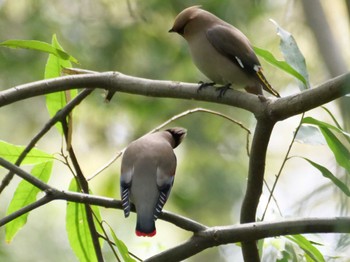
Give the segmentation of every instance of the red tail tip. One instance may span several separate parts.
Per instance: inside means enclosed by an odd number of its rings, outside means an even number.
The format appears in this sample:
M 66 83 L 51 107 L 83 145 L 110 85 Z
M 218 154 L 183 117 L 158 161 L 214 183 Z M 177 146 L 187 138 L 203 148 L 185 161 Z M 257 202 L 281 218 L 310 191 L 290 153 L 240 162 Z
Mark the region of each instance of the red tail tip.
M 138 237 L 154 237 L 152 236 L 156 235 L 156 230 L 153 231 L 149 233 L 145 233 L 137 230 L 135 232 Z

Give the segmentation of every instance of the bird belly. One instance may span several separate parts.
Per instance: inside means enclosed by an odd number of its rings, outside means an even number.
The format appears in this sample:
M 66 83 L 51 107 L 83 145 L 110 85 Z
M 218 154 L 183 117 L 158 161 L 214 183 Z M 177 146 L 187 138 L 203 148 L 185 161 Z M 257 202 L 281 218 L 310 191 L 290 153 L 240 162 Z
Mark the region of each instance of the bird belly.
M 205 37 L 197 37 L 189 41 L 190 52 L 193 60 L 197 68 L 207 77 L 211 80 L 218 84 L 231 84 L 238 87 L 245 87 L 254 84 L 254 83 L 236 64 L 225 57 L 216 50 Z

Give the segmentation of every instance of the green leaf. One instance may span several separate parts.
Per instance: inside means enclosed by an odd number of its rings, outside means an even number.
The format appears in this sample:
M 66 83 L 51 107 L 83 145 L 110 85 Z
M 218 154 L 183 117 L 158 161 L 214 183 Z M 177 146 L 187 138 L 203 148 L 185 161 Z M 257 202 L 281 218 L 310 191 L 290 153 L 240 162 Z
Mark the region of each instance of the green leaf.
M 342 134 L 347 137 L 350 137 L 350 134 L 344 131 L 338 127 L 316 119 L 312 117 L 304 117 L 302 121 L 303 124 L 308 124 L 315 125 L 319 127 L 322 127 L 334 130 L 335 131 Z
M 313 260 L 311 261 L 320 262 L 324 262 L 325 260 L 321 252 L 308 240 L 303 236 L 301 235 L 294 235 L 292 236 L 286 236 L 286 238 L 295 243 Z
M 269 63 L 278 68 L 282 70 L 301 81 L 306 87 L 307 83 L 307 82 L 303 75 L 301 74 L 286 62 L 284 61 L 277 60 L 272 53 L 268 51 L 257 47 L 253 47 L 254 50 L 257 55 L 261 57 Z
M 0 42 L 0 46 L 2 46 L 12 48 L 22 48 L 34 50 L 48 53 L 54 55 L 59 58 L 63 60 L 72 61 L 70 62 L 78 63 L 77 59 L 76 59 L 67 53 L 62 50 L 56 48 L 49 44 L 45 42 L 34 40 L 8 40 L 1 43 Z
M 0 156 L 10 162 L 15 163 L 19 156 L 24 150 L 26 146 L 20 146 L 11 144 L 0 140 Z M 34 148 L 27 154 L 27 155 L 22 164 L 26 165 L 27 164 L 33 165 L 48 161 L 54 159 L 52 155 L 38 149 Z
M 331 180 L 335 186 L 336 186 L 345 194 L 349 197 L 350 197 L 350 190 L 347 185 L 340 180 L 335 176 L 325 167 L 314 162 L 309 159 L 302 157 L 300 157 L 310 163 L 313 166 L 321 172 L 323 176 Z
M 36 201 L 37 195 L 40 191 L 39 189 L 28 182 L 24 180 L 19 183 L 19 184 L 15 192 L 13 197 L 7 210 L 7 215 L 11 214 L 16 211 Z M 26 224 L 29 213 L 23 215 L 8 223 L 5 228 L 6 232 L 6 241 L 11 242 L 14 237 L 19 230 Z M 50 177 L 52 169 L 53 161 L 46 161 L 48 162 L 41 163 L 34 166 L 31 172 L 32 175 L 44 182 L 47 183 Z
M 350 174 L 350 153 L 349 151 L 343 144 L 328 128 L 322 127 L 320 129 L 323 135 L 324 136 L 329 147 L 333 153 L 338 164 L 347 170 L 348 174 Z
M 91 235 L 88 223 L 86 218 L 86 214 L 85 205 L 79 203 L 69 202 L 67 203 L 66 224 L 66 229 L 70 245 L 80 262 L 84 262 L 85 261 L 90 262 L 97 261 L 97 259 Z M 76 180 L 73 178 L 70 184 L 69 189 L 70 191 L 79 192 Z M 90 206 L 96 217 L 101 220 L 100 214 L 99 210 L 97 206 Z M 97 230 L 101 227 L 97 226 Z
M 74 90 L 53 93 L 46 95 L 46 104 L 50 117 L 52 117 L 60 110 L 72 99 L 77 95 L 77 89 L 72 89 Z M 62 59 L 60 57 L 50 54 L 45 67 L 45 79 L 60 77 L 62 68 L 67 68 L 72 67 L 70 61 Z M 52 42 L 52 47 L 58 50 L 63 50 L 56 37 L 56 35 L 53 35 Z M 63 134 L 62 128 L 59 122 L 55 125 L 61 134 Z
M 280 48 L 286 62 L 298 72 L 302 75 L 305 80 L 299 86 L 300 90 L 304 90 L 310 88 L 308 72 L 306 66 L 305 59 L 298 46 L 292 34 L 287 31 L 279 26 L 277 22 L 271 19 L 272 23 L 276 26 L 277 30 L 277 34 L 281 40 L 280 44 Z
M 327 143 L 326 142 L 319 129 L 317 126 L 307 125 L 302 125 L 298 130 L 298 132 L 295 140 L 300 143 L 303 143 L 313 145 L 324 145 Z
M 129 252 L 127 247 L 124 242 L 119 239 L 116 235 L 112 228 L 107 224 L 109 226 L 110 230 L 111 233 L 114 240 L 114 242 L 118 250 L 124 261 L 125 262 L 132 262 L 136 261 L 129 255 Z
M 284 250 L 282 251 L 281 252 L 282 257 L 281 259 L 277 259 L 276 262 L 285 262 L 298 261 L 298 259 L 300 256 L 300 254 L 296 252 L 295 248 L 297 247 L 291 242 L 290 241 L 286 241 L 284 246 Z

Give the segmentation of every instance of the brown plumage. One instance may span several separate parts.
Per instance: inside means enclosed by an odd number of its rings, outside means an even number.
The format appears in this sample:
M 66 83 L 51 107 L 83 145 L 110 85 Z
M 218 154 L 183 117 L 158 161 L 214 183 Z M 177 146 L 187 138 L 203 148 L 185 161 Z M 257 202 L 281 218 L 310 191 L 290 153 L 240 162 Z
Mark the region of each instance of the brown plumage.
M 123 155 L 121 167 L 121 175 L 120 180 L 121 192 L 121 196 L 125 217 L 128 217 L 130 212 L 130 201 L 135 205 L 137 215 L 136 236 L 154 236 L 156 233 L 155 222 L 168 198 L 174 181 L 177 161 L 173 149 L 179 145 L 186 134 L 186 130 L 182 128 L 172 128 L 166 130 L 148 134 L 132 142 L 126 149 Z
M 225 86 L 234 85 L 243 86 L 248 92 L 260 95 L 262 95 L 262 88 L 276 97 L 280 97 L 277 91 L 273 89 L 263 74 L 261 65 L 247 37 L 241 31 L 212 14 L 202 9 L 198 6 L 192 6 L 182 11 L 175 19 L 174 26 L 168 31 L 178 33 L 187 41 L 193 61 L 199 70 L 211 80 L 218 84 L 227 85 Z

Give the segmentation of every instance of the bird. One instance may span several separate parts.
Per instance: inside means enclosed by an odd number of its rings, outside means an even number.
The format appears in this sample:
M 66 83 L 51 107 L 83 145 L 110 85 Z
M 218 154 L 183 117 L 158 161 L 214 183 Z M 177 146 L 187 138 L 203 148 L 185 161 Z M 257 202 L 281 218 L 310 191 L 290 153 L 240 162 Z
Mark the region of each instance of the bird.
M 174 32 L 179 34 L 187 41 L 192 59 L 198 69 L 213 82 L 211 83 L 202 83 L 200 87 L 210 86 L 216 84 L 223 85 L 225 91 L 232 85 L 236 85 L 244 87 L 247 92 L 259 95 L 263 95 L 262 89 L 277 97 L 280 97 L 279 93 L 269 84 L 262 71 L 262 67 L 257 57 L 249 40 L 240 30 L 209 12 L 203 9 L 199 6 L 192 6 L 185 9 L 176 16 L 175 21 L 169 32 Z
M 124 151 L 121 163 L 120 189 L 122 205 L 125 217 L 129 216 L 132 203 L 135 207 L 137 216 L 137 222 L 135 232 L 137 236 L 150 237 L 154 236 L 156 233 L 155 221 L 161 213 L 164 206 L 168 198 L 174 182 L 177 160 L 173 149 L 178 146 L 186 135 L 187 130 L 180 127 L 176 127 L 145 135 L 138 139 L 130 143 Z

